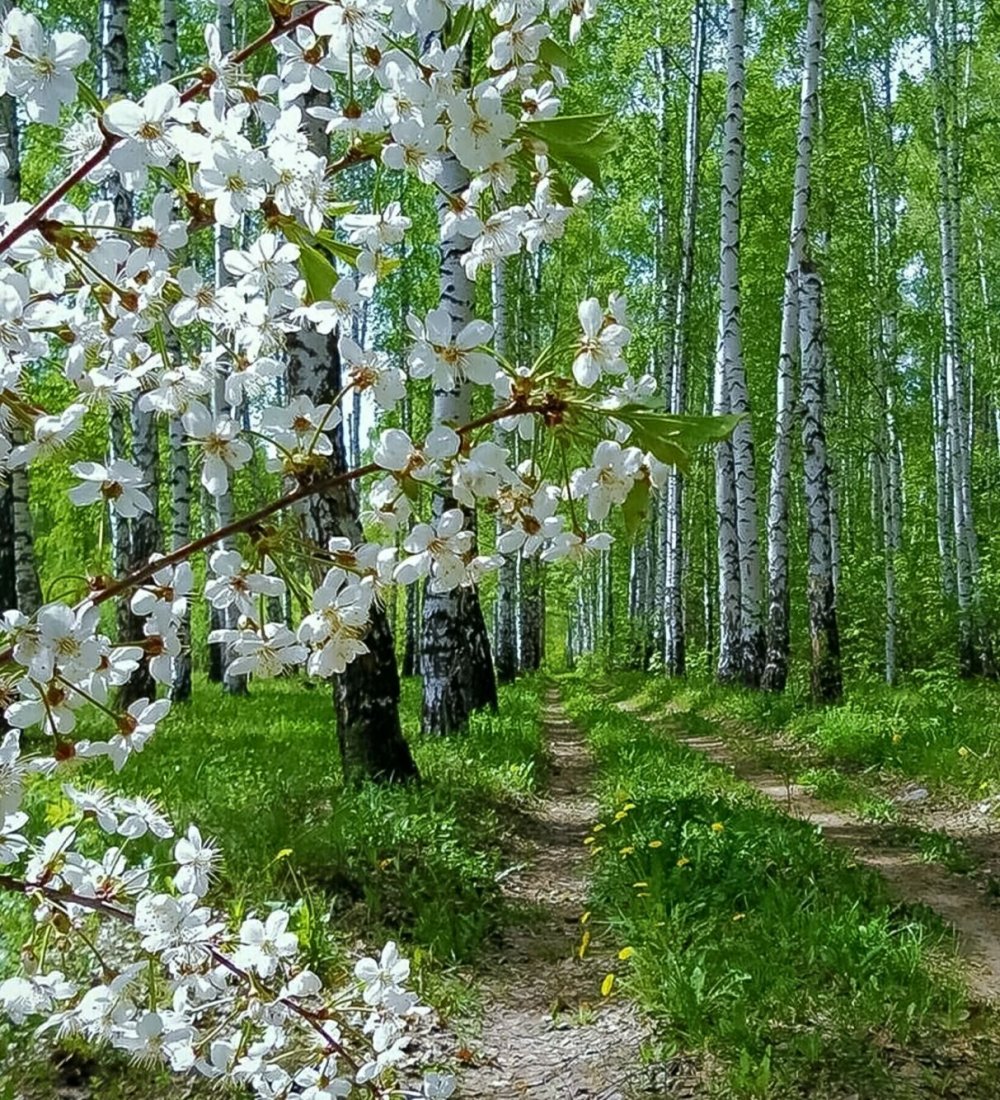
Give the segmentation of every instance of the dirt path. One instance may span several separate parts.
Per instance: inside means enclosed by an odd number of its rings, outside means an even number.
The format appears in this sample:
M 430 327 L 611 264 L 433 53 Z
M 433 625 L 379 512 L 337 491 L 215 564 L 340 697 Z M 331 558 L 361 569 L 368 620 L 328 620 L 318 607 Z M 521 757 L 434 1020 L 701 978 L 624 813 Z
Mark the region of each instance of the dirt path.
M 593 763 L 582 736 L 561 709 L 557 690 L 549 689 L 543 713 L 551 765 L 548 791 L 523 817 L 516 868 L 504 881 L 504 893 L 526 916 L 505 930 L 503 944 L 485 966 L 483 1032 L 474 1050 L 476 1064 L 461 1072 L 457 1096 L 511 1100 L 524 1095 L 536 1100 L 624 1100 L 652 1093 L 683 1099 L 700 1095 L 672 1072 L 666 1089 L 639 1062 L 644 1029 L 636 1010 L 622 997 L 601 998 L 600 987 L 614 949 L 595 941 L 581 962 L 577 954 L 582 929 L 579 920 L 587 905 L 588 855 L 582 842 L 599 809 L 591 790 Z
M 828 841 L 850 848 L 857 862 L 874 869 L 884 878 L 897 898 L 911 904 L 922 904 L 936 911 L 957 932 L 959 949 L 968 964 L 967 980 L 971 995 L 979 1001 L 1000 1002 L 1000 910 L 991 907 L 972 880 L 953 874 L 941 866 L 923 861 L 912 849 L 887 843 L 881 827 L 824 804 L 801 787 L 778 774 L 756 765 L 754 760 L 734 751 L 721 736 L 690 735 L 684 732 L 684 713 L 675 712 L 671 719 L 672 733 L 680 742 L 732 770 L 739 778 L 765 795 L 792 816 L 816 824 Z

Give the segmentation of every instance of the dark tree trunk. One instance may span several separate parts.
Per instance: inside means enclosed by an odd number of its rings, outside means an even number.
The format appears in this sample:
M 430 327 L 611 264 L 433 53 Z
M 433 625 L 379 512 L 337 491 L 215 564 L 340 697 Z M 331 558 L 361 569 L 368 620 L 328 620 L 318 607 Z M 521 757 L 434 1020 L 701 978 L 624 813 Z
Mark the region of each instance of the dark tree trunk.
M 435 594 L 425 588 L 421 648 L 421 667 L 424 683 L 422 724 L 425 731 L 443 735 L 459 731 L 466 726 L 469 716 L 476 710 L 497 707 L 497 692 L 485 623 L 477 593 L 474 589 L 462 587 L 447 593 Z
M 14 548 L 14 517 L 12 489 L 9 482 L 0 486 L 0 610 L 16 609 L 17 603 Z

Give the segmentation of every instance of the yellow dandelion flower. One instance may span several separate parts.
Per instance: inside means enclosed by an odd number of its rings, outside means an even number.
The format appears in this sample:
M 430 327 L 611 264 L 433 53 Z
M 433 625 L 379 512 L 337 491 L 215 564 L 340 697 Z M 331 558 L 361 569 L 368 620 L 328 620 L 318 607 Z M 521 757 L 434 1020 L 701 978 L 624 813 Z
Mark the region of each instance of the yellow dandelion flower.
M 618 953 L 619 960 L 626 961 L 631 958 L 634 954 L 635 949 L 629 945 L 621 949 Z
M 612 973 L 608 973 L 604 979 L 601 986 L 601 995 L 608 998 L 613 988 L 615 980 L 615 975 Z
M 652 849 L 657 849 L 663 846 L 663 842 L 660 840 L 653 840 L 648 843 L 648 847 Z
M 585 911 L 580 918 L 580 924 L 585 925 L 589 922 L 591 915 L 591 911 Z
M 597 839 L 593 836 L 587 836 L 582 843 L 585 845 L 591 845 L 595 843 Z
M 614 816 L 614 821 L 617 822 L 622 820 L 628 816 L 626 811 L 620 809 Z
M 965 746 L 961 746 L 958 750 L 959 756 L 964 758 L 970 756 L 970 750 Z
M 582 936 L 580 944 L 578 948 L 578 957 L 582 960 L 584 957 L 590 943 L 591 937 L 589 929 L 585 929 Z
M 629 845 L 629 846 L 622 847 L 619 851 L 619 854 L 623 856 L 634 854 L 635 850 L 634 846 Z
M 732 920 L 735 922 L 740 921 L 745 919 L 746 913 L 738 912 L 733 915 Z
M 711 830 L 715 833 L 721 833 L 725 827 L 723 823 L 716 821 L 711 826 Z
M 622 807 L 623 811 L 627 812 L 632 810 L 636 808 L 636 804 L 632 802 L 628 802 Z
M 634 888 L 639 889 L 643 889 L 648 888 L 648 882 L 642 881 L 632 883 Z
M 606 825 L 603 823 L 598 823 L 593 826 L 592 832 L 596 833 L 605 829 Z
M 690 859 L 685 856 L 681 856 L 676 862 L 676 866 L 680 868 L 684 867 L 690 863 Z

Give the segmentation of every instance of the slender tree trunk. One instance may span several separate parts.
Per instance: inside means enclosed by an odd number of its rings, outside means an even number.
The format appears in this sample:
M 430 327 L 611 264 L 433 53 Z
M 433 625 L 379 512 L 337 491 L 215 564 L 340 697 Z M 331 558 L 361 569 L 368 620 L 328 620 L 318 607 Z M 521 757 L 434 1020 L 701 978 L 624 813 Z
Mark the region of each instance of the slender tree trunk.
M 946 604 L 950 606 L 955 599 L 955 576 L 952 515 L 952 500 L 950 486 L 952 481 L 949 448 L 949 414 L 945 391 L 943 356 L 937 356 L 931 367 L 931 379 L 936 500 L 936 527 L 940 566 L 941 589 Z
M 700 158 L 700 126 L 705 37 L 705 20 L 702 0 L 695 0 L 691 16 L 690 57 L 685 130 L 683 193 L 681 219 L 681 263 L 674 308 L 669 397 L 669 411 L 682 415 L 686 406 L 686 389 L 690 343 L 690 307 L 695 267 Z M 666 667 L 669 675 L 684 676 L 686 662 L 683 602 L 684 562 L 683 531 L 683 476 L 675 470 L 669 474 L 666 490 L 666 514 L 665 561 Z
M 177 549 L 191 540 L 191 471 L 189 450 L 185 444 L 183 427 L 179 419 L 175 417 L 168 421 L 168 445 L 170 480 L 170 544 L 172 549 Z M 169 695 L 172 702 L 185 702 L 191 699 L 192 686 L 191 618 L 189 608 L 181 620 L 179 631 L 181 650 L 174 662 Z M 178 72 L 177 15 L 176 0 L 162 0 L 162 26 L 160 68 L 160 80 L 164 82 L 174 79 Z M 166 334 L 167 347 L 170 364 L 174 365 L 180 362 L 182 352 L 175 331 L 170 327 Z
M 825 358 L 820 275 L 804 261 L 800 270 L 800 326 L 803 459 L 808 537 L 808 600 L 812 658 L 811 667 L 811 687 L 814 701 L 826 703 L 838 700 L 842 693 L 839 634 L 837 621 L 832 522 L 831 473 L 824 426 L 825 389 Z
M 128 94 L 128 29 L 130 13 L 130 0 L 100 0 L 98 13 L 100 41 L 100 96 L 106 101 Z M 132 524 L 111 507 L 109 511 L 109 528 L 113 568 L 116 575 L 128 573 L 134 559 L 131 542 Z M 113 461 L 130 457 L 127 428 L 129 417 L 127 409 L 118 403 L 109 407 L 109 459 Z M 117 225 L 128 227 L 132 222 L 132 201 L 116 172 L 101 185 L 102 196 L 114 204 Z M 141 640 L 142 623 L 131 612 L 127 598 L 116 602 L 117 635 L 122 642 Z M 121 702 L 126 705 L 143 694 L 152 695 L 148 670 L 143 664 L 121 690 Z
M 16 608 L 28 615 L 33 615 L 43 601 L 37 570 L 29 496 L 29 479 L 27 469 L 20 467 L 11 471 L 0 487 L 0 602 L 3 610 Z M 20 156 L 18 122 L 14 98 L 0 95 L 0 167 L 6 165 L 0 173 L 0 200 L 5 203 L 17 202 L 20 194 Z M 23 435 L 15 424 L 11 431 L 12 443 L 23 443 Z M 0 0 L 0 17 L 7 14 L 10 7 L 6 0 Z
M 745 0 L 729 0 L 727 99 L 723 154 L 720 249 L 720 301 L 718 355 L 730 412 L 744 414 L 734 431 L 731 444 L 736 514 L 736 534 L 739 562 L 738 663 L 740 679 L 749 686 L 759 686 L 763 670 L 766 642 L 764 625 L 755 457 L 749 397 L 742 352 L 740 249 L 742 193 L 744 167 L 745 23 Z M 727 669 L 733 659 L 727 656 Z
M 666 45 L 658 45 L 654 54 L 654 66 L 657 78 L 657 176 L 658 196 L 654 243 L 654 277 L 657 293 L 658 319 L 658 337 L 654 350 L 654 369 L 664 397 L 665 408 L 669 411 L 672 393 L 671 344 L 668 337 L 675 315 L 676 278 L 668 256 L 671 224 L 669 167 L 670 141 L 668 102 L 670 57 Z M 684 622 L 672 621 L 671 614 L 676 612 L 677 604 L 668 598 L 670 549 L 672 536 L 670 490 L 666 489 L 659 494 L 657 512 L 659 540 L 657 548 L 654 581 L 654 609 L 652 648 L 668 667 L 669 653 L 677 648 L 676 639 L 681 639 L 680 648 L 683 653 Z
M 782 691 L 787 680 L 789 661 L 789 516 L 792 440 L 794 420 L 794 366 L 798 348 L 799 324 L 799 296 L 798 273 L 806 249 L 811 167 L 814 133 L 819 107 L 819 78 L 824 25 L 824 0 L 809 0 L 805 41 L 789 251 L 785 275 L 777 386 L 775 439 L 772 457 L 768 517 L 768 608 L 767 657 L 761 685 L 770 690 Z
M 738 240 L 740 207 L 730 205 L 734 197 L 738 200 L 742 157 L 741 141 L 732 124 L 740 120 L 742 106 L 744 11 L 739 0 L 730 0 L 727 42 L 727 106 L 722 185 L 722 268 L 720 278 L 722 290 L 719 319 L 719 335 L 713 385 L 713 413 L 722 415 L 730 412 L 729 358 L 735 350 L 734 338 L 739 339 L 738 267 L 732 266 L 739 253 L 732 250 L 734 228 Z M 717 673 L 720 682 L 730 682 L 738 679 L 742 663 L 740 647 L 741 582 L 737 526 L 737 506 L 733 440 L 728 438 L 715 446 L 715 498 L 719 608 L 719 643 Z
M 938 225 L 939 229 L 943 334 L 943 404 L 947 411 L 946 437 L 949 462 L 956 603 L 958 615 L 958 664 L 963 677 L 982 672 L 976 616 L 978 597 L 978 546 L 972 508 L 971 465 L 971 436 L 966 399 L 969 377 L 962 346 L 960 299 L 960 192 L 958 140 L 958 121 L 955 114 L 955 64 L 952 1 L 929 0 L 928 8 L 931 52 L 931 75 L 934 95 L 933 118 L 938 177 Z
M 514 556 L 509 556 L 504 559 L 498 574 L 495 608 L 494 658 L 498 683 L 508 683 L 513 681 L 517 672 L 517 652 L 515 591 L 517 566 Z M 504 264 L 499 262 L 494 268 L 492 277 L 493 303 L 494 347 L 500 356 L 508 355 L 507 339 L 508 318 Z M 502 445 L 506 443 L 502 430 L 497 426 L 495 434 L 496 442 Z M 498 517 L 496 529 L 498 537 L 502 532 L 502 523 Z
M 447 592 L 434 592 L 429 584 L 425 587 L 421 647 L 423 682 L 423 731 L 442 735 L 464 728 L 472 712 L 486 707 L 497 708 L 497 691 L 489 640 L 476 588 L 462 586 Z M 440 305 L 448 311 L 455 332 L 474 317 L 474 289 L 461 263 L 464 249 L 457 238 L 441 243 Z M 434 390 L 433 417 L 435 422 L 461 423 L 470 418 L 472 385 L 466 380 L 453 390 Z M 462 194 L 468 183 L 468 175 L 454 156 L 447 155 L 438 182 L 441 191 L 438 197 L 439 222 L 443 222 L 450 196 Z M 454 503 L 439 496 L 435 497 L 435 517 Z
M 209 680 L 221 682 L 226 693 L 233 695 L 246 695 L 249 688 L 246 675 L 231 675 L 228 670 L 235 655 L 231 646 L 218 644 L 209 646 Z M 217 288 L 228 284 L 232 280 L 223 263 L 224 254 L 233 247 L 234 237 L 231 228 L 215 226 L 215 279 Z M 234 11 L 231 0 L 217 0 L 217 16 L 220 46 L 224 55 L 232 50 L 234 42 Z M 220 528 L 233 520 L 234 512 L 231 484 L 226 492 L 211 499 L 208 513 Z M 220 373 L 215 380 L 212 396 L 212 411 L 215 416 L 238 416 L 238 410 L 231 408 L 225 396 L 224 378 Z M 234 606 L 221 611 L 209 606 L 210 630 L 236 627 L 238 614 Z M 229 549 L 231 544 L 226 540 L 218 545 Z

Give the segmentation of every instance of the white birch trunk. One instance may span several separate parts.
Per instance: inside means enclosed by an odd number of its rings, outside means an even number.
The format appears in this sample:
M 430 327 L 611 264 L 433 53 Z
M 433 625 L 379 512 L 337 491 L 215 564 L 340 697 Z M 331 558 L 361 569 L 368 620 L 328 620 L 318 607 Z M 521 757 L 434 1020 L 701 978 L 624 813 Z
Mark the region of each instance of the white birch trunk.
M 825 384 L 825 355 L 823 331 L 820 276 L 810 265 L 803 263 L 800 272 L 799 320 L 800 324 L 803 463 L 808 537 L 808 564 L 807 587 L 811 644 L 811 684 L 813 700 L 824 703 L 836 701 L 842 694 L 839 635 L 837 621 L 832 518 L 831 473 L 824 428 Z
M 221 681 L 227 694 L 244 695 L 248 691 L 247 676 L 229 674 L 228 667 L 236 657 L 232 647 L 223 645 L 209 647 L 210 679 Z M 217 288 L 230 284 L 231 278 L 223 263 L 223 255 L 234 245 L 234 234 L 228 227 L 215 226 L 215 282 Z M 234 41 L 234 13 L 231 0 L 218 0 L 217 5 L 220 45 L 224 55 L 232 50 Z M 212 518 L 218 528 L 230 524 L 235 516 L 231 486 L 226 492 L 211 499 L 214 513 Z M 224 376 L 216 375 L 212 396 L 212 410 L 215 416 L 237 416 L 239 411 L 230 407 L 225 396 Z M 235 628 L 239 615 L 234 607 L 220 612 L 210 607 L 210 629 Z M 231 542 L 227 540 L 217 545 L 225 548 L 231 547 Z
M 819 105 L 819 78 L 824 28 L 824 0 L 809 0 L 806 27 L 789 250 L 785 274 L 777 382 L 775 437 L 771 466 L 768 518 L 768 605 L 767 658 L 761 684 L 769 690 L 782 691 L 787 680 L 789 660 L 789 518 L 792 442 L 794 419 L 794 377 L 799 335 L 798 271 L 806 249 L 812 152 Z
M 955 586 L 958 620 L 958 658 L 961 675 L 974 675 L 982 670 L 982 658 L 978 651 L 975 606 L 977 599 L 978 548 L 972 507 L 971 454 L 967 401 L 969 377 L 962 349 L 960 301 L 960 199 L 958 124 L 955 115 L 955 57 L 952 43 L 954 12 L 951 0 L 944 0 L 943 8 L 936 0 L 929 0 L 928 7 L 931 54 L 931 75 L 934 95 L 933 120 L 938 179 L 937 221 L 939 230 L 943 335 L 944 403 L 947 413 L 947 442 L 951 488 Z
M 421 651 L 423 682 L 422 726 L 426 733 L 447 734 L 463 728 L 474 711 L 497 705 L 496 682 L 488 636 L 477 591 L 473 588 L 460 587 L 444 594 L 435 592 L 425 587 Z M 454 333 L 474 318 L 474 287 L 466 275 L 461 261 L 464 250 L 454 237 L 441 245 L 440 305 L 448 311 Z M 464 380 L 453 390 L 434 390 L 433 422 L 463 423 L 471 417 L 472 384 Z M 437 182 L 441 190 L 438 199 L 439 222 L 443 220 L 451 195 L 462 194 L 468 183 L 468 175 L 454 156 L 446 156 Z M 439 495 L 434 499 L 435 516 L 451 504 Z M 467 516 L 467 524 L 474 523 L 474 517 Z
M 507 556 L 498 573 L 494 620 L 495 625 L 493 653 L 498 684 L 513 682 L 517 672 L 516 593 L 517 564 L 514 556 Z M 505 357 L 509 354 L 507 335 L 508 325 L 507 292 L 504 263 L 500 262 L 493 268 L 492 279 L 494 346 L 498 355 Z M 497 426 L 494 436 L 497 443 L 503 446 L 509 445 L 505 433 Z M 498 517 L 495 530 L 499 538 L 503 530 L 503 524 Z
M 26 615 L 32 615 L 41 606 L 42 596 L 38 575 L 29 500 L 29 476 L 24 466 L 11 471 L 0 488 L 0 537 L 3 541 L 0 583 L 2 587 L 4 610 L 16 608 Z M 7 95 L 0 97 L 0 180 L 0 197 L 4 203 L 17 201 L 20 195 L 20 157 L 18 123 L 14 99 Z M 15 425 L 11 432 L 11 443 L 23 443 L 23 434 Z M 6 14 L 10 7 L 6 0 L 0 0 L 0 15 Z
M 669 163 L 670 139 L 667 108 L 667 73 L 669 61 L 667 48 L 661 46 L 654 50 L 653 64 L 657 80 L 657 109 L 658 199 L 653 247 L 654 275 L 659 313 L 658 338 L 654 351 L 654 370 L 664 398 L 665 408 L 669 409 L 672 387 L 669 343 L 666 336 L 674 315 L 674 282 L 668 261 L 668 229 L 670 222 Z M 658 541 L 654 580 L 654 609 L 652 648 L 667 665 L 668 637 L 670 630 L 668 600 L 668 568 L 671 527 L 669 492 L 665 490 L 658 495 L 657 510 Z
M 705 24 L 702 0 L 695 0 L 691 13 L 690 57 L 685 127 L 684 172 L 681 219 L 681 261 L 674 310 L 669 399 L 669 410 L 675 414 L 683 414 L 686 406 L 686 388 L 690 341 L 690 307 L 695 267 L 700 157 L 700 126 L 704 62 Z M 667 483 L 665 561 L 666 667 L 669 674 L 680 677 L 685 671 L 683 507 L 684 483 L 680 471 L 672 470 Z
M 766 643 L 764 624 L 755 456 L 749 398 L 742 352 L 740 246 L 742 194 L 744 168 L 745 28 L 745 0 L 730 0 L 727 49 L 727 102 L 724 129 L 721 198 L 720 259 L 720 305 L 717 352 L 730 412 L 744 414 L 731 439 L 736 515 L 736 529 L 739 577 L 738 669 L 741 680 L 749 686 L 759 686 L 763 671 Z
M 185 435 L 179 418 L 170 418 L 168 425 L 168 454 L 170 477 L 170 547 L 175 550 L 186 544 L 191 539 L 191 469 L 189 448 L 185 445 Z M 190 608 L 183 617 L 179 631 L 182 648 L 174 662 L 169 695 L 172 702 L 184 702 L 190 700 L 192 688 L 191 619 Z M 176 0 L 162 0 L 162 23 L 160 65 L 159 76 L 162 83 L 171 80 L 178 75 L 178 22 Z M 165 335 L 170 365 L 179 363 L 182 352 L 175 331 L 169 327 Z
M 402 731 L 399 712 L 400 684 L 390 617 L 384 604 L 379 598 L 373 603 L 365 638 L 367 652 L 354 659 L 341 674 L 332 676 L 333 699 L 343 775 L 349 780 L 404 781 L 417 777 L 417 769 Z M 334 403 L 341 391 L 343 382 L 338 329 L 325 336 L 309 328 L 288 334 L 287 391 L 292 396 L 305 395 L 317 405 Z M 295 510 L 301 534 L 314 554 L 323 554 L 331 538 L 347 538 L 354 547 L 363 539 L 356 489 L 349 483 L 309 498 Z M 328 105 L 329 97 L 314 92 L 300 101 L 312 150 L 324 159 L 328 153 L 328 139 L 322 122 L 306 115 L 306 107 Z M 325 460 L 324 474 L 342 473 L 348 468 L 343 421 L 329 433 L 334 452 Z M 326 567 L 315 563 L 313 582 L 318 584 Z

